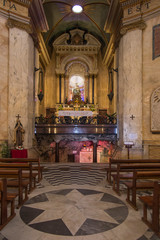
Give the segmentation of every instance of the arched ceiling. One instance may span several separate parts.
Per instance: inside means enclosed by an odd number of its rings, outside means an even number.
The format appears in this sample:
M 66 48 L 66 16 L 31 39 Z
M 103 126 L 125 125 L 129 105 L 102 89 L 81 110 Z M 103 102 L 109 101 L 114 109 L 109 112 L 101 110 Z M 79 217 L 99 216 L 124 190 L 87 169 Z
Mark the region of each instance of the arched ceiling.
M 71 30 L 77 28 L 81 29 L 91 34 L 97 38 L 101 43 L 103 47 L 107 45 L 110 36 L 104 32 L 104 27 L 108 14 L 109 10 L 110 0 L 58 0 L 60 1 L 54 0 L 43 0 L 44 9 L 48 23 L 49 27 L 49 31 L 43 35 L 47 48 L 52 46 L 53 41 L 62 34 Z M 72 7 L 78 4 L 83 7 L 83 12 L 79 14 L 72 12 Z

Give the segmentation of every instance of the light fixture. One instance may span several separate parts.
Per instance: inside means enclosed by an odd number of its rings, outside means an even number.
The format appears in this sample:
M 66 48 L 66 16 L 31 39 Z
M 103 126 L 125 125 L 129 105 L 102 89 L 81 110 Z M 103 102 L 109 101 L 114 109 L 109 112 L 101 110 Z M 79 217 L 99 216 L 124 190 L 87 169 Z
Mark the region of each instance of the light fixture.
M 78 5 L 74 5 L 72 8 L 72 11 L 75 13 L 81 13 L 83 10 L 82 6 Z

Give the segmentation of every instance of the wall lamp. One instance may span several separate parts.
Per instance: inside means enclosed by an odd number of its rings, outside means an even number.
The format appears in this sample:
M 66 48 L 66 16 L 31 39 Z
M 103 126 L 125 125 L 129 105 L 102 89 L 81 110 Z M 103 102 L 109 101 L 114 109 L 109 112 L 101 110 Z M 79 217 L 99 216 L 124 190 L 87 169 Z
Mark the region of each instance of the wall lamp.
M 36 68 L 35 66 L 34 70 L 35 72 L 39 71 L 39 77 L 38 82 L 39 80 L 38 85 L 38 94 L 37 95 L 40 102 L 40 104 L 43 99 L 44 95 L 44 91 L 43 78 L 43 73 L 42 68 Z

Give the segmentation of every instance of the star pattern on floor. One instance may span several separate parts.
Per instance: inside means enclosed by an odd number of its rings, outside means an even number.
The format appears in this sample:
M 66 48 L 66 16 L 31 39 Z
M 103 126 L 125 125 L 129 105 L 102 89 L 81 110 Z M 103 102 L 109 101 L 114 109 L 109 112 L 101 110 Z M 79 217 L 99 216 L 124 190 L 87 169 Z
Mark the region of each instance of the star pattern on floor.
M 128 209 L 124 203 L 119 199 L 107 193 L 99 191 L 84 189 L 65 189 L 61 190 L 53 191 L 38 195 L 32 198 L 21 208 L 20 215 L 23 221 L 31 227 L 37 230 L 52 234 L 70 236 L 78 236 L 94 234 L 106 231 L 118 226 L 120 224 L 125 220 L 128 214 Z

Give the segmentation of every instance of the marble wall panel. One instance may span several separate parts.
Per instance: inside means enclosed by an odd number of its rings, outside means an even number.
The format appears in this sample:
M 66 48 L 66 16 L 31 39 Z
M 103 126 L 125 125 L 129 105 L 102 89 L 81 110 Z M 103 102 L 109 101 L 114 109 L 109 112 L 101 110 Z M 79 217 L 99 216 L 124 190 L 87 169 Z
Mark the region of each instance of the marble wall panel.
M 123 129 L 123 142 L 128 141 L 132 141 L 135 147 L 142 147 L 142 30 L 135 30 L 133 31 L 127 32 L 127 34 L 123 36 L 122 43 L 122 48 L 120 52 L 120 60 L 121 60 L 119 72 L 119 97 L 120 101 L 119 105 L 123 104 L 120 108 L 120 113 L 122 120 L 121 126 Z M 134 117 L 133 121 L 131 118 L 132 114 Z
M 13 145 L 13 132 L 16 121 L 17 114 L 20 114 L 22 123 L 25 130 L 25 136 L 24 147 L 29 148 L 32 144 L 33 133 L 33 129 L 34 107 L 33 81 L 34 73 L 34 49 L 33 42 L 30 36 L 25 31 L 15 28 L 10 28 L 9 31 L 9 87 L 8 85 L 9 91 L 8 118 L 9 136 L 9 142 L 12 147 Z
M 8 102 L 8 28 L 6 27 L 6 23 L 7 19 L 0 16 L 0 64 L 1 68 L 0 75 L 0 140 L 7 140 L 8 138 L 8 114 L 7 110 Z

